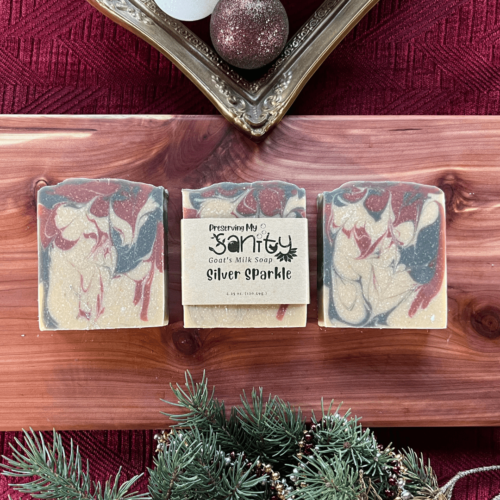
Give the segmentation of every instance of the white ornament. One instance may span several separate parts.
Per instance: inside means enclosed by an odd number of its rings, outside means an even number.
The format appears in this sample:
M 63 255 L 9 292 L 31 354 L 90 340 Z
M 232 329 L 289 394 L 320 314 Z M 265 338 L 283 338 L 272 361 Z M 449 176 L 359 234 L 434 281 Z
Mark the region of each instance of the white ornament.
M 219 0 L 155 0 L 158 7 L 170 16 L 181 21 L 196 21 L 210 16 Z

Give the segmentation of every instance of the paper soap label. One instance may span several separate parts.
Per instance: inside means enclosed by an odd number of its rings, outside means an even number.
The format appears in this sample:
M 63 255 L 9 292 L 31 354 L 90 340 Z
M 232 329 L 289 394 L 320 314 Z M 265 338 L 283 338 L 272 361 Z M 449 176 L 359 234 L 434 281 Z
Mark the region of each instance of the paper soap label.
M 310 300 L 309 289 L 308 234 L 307 219 L 303 218 L 285 219 L 281 218 L 219 219 L 181 219 L 182 285 L 182 305 L 227 305 L 264 304 L 308 304 Z

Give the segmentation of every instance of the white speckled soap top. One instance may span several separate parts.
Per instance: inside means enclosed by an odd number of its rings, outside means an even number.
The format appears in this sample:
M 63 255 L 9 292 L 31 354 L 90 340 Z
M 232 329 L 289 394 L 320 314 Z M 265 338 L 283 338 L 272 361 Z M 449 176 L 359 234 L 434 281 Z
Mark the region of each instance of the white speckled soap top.
M 447 287 L 446 264 L 445 201 L 443 192 L 436 187 L 404 182 L 350 182 L 331 192 L 326 192 L 319 196 L 319 240 L 318 299 L 320 326 L 343 328 L 377 328 L 442 329 L 447 327 Z
M 168 324 L 167 293 L 167 275 L 164 264 L 167 199 L 167 191 L 162 187 L 116 179 L 89 180 L 85 179 L 69 179 L 55 186 L 43 187 L 38 194 L 39 303 L 39 322 L 41 330 L 74 330 L 162 326 Z

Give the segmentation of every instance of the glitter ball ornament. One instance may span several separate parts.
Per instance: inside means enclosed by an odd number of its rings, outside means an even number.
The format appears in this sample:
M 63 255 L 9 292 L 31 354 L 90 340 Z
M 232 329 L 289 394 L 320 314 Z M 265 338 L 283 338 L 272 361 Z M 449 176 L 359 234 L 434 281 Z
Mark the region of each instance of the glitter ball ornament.
M 264 66 L 276 59 L 283 49 L 288 39 L 289 27 L 288 19 L 285 9 L 279 0 L 220 0 L 216 6 L 211 19 L 211 37 L 213 45 L 221 57 L 230 64 L 242 69 L 256 69 Z

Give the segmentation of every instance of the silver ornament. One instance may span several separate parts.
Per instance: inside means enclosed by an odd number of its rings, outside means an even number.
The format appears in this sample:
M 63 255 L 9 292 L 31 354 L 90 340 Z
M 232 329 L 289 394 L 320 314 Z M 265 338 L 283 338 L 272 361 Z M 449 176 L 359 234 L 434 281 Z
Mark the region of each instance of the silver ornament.
M 401 494 L 401 499 L 404 500 L 411 500 L 413 499 L 413 495 L 408 491 L 407 490 L 403 490 L 403 492 Z

